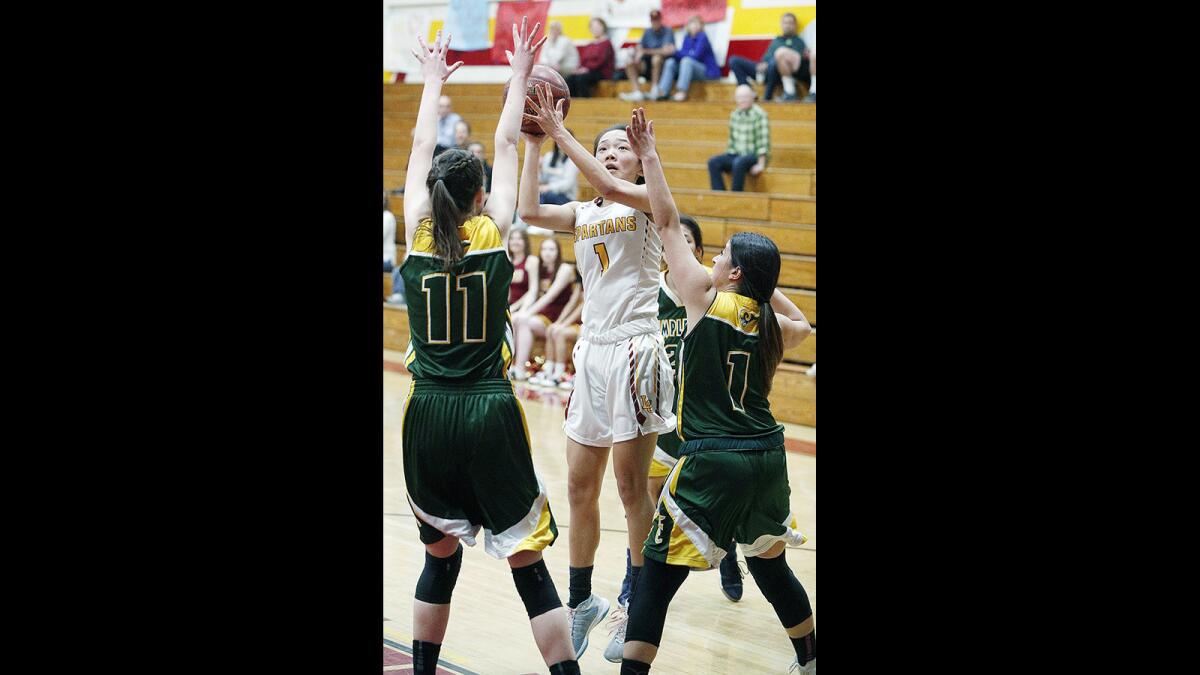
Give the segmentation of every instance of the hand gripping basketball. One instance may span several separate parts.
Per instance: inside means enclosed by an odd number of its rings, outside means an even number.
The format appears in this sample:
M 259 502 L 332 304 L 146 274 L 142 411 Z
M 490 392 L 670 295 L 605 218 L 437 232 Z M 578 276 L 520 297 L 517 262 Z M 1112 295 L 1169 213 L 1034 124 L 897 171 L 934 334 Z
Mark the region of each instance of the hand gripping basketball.
M 564 120 L 570 104 L 569 92 L 562 95 L 552 90 L 549 83 L 540 83 L 536 88 L 537 101 L 527 95 L 526 100 L 526 111 L 522 119 L 531 126 L 535 125 L 544 133 L 554 138 L 556 134 L 565 133 Z M 524 123 L 522 129 L 528 133 L 537 133 L 529 130 Z

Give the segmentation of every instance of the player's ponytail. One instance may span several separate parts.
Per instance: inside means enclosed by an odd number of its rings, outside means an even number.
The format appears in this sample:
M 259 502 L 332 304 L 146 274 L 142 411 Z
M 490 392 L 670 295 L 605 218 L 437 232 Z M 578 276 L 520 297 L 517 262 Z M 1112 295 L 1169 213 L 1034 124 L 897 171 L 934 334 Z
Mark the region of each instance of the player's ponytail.
M 439 154 L 434 160 L 426 181 L 431 201 L 432 236 L 436 253 L 444 262 L 444 269 L 449 270 L 465 253 L 458 228 L 472 215 L 474 199 L 483 183 L 483 172 L 481 163 L 471 152 L 460 149 L 452 149 Z
M 738 293 L 759 302 L 758 334 L 758 353 L 762 363 L 765 380 L 765 395 L 769 395 L 777 366 L 782 361 L 783 349 L 782 332 L 769 301 L 777 285 L 781 262 L 778 248 L 770 239 L 760 234 L 748 232 L 734 234 L 730 242 L 730 263 L 743 271 Z

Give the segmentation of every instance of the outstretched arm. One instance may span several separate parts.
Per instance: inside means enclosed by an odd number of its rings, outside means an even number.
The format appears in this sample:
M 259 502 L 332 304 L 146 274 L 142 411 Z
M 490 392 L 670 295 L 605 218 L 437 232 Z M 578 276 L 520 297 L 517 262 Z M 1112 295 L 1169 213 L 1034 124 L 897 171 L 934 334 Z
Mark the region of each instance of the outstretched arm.
M 690 326 L 706 312 L 716 293 L 710 275 L 700 262 L 695 259 L 693 250 L 684 238 L 678 215 L 678 211 L 666 182 L 662 165 L 656 151 L 653 123 L 645 121 L 644 108 L 634 110 L 627 131 L 633 149 L 641 160 L 652 210 L 654 225 L 659 231 L 663 244 L 663 249 L 674 285 L 688 312 Z
M 563 150 L 592 186 L 605 198 L 645 212 L 651 211 L 646 185 L 638 185 L 613 176 L 595 156 L 587 151 L 565 128 L 561 100 L 554 104 L 548 86 L 536 87 L 538 102 L 527 97 L 526 106 L 536 111 L 535 116 L 526 113 L 525 117 L 536 121 L 543 131 Z
M 575 215 L 580 202 L 569 202 L 563 205 L 539 204 L 539 183 L 538 178 L 540 163 L 540 146 L 545 139 L 544 135 L 523 134 L 525 141 L 525 157 L 520 182 L 518 213 L 521 219 L 532 225 L 565 232 L 572 232 L 575 224 Z
M 528 76 L 535 62 L 535 54 L 545 40 L 546 36 L 534 43 L 532 39 L 540 27 L 540 23 L 535 25 L 532 31 L 526 34 L 526 18 L 522 17 L 520 29 L 513 24 L 513 52 L 506 52 L 513 70 L 508 92 L 497 126 L 494 141 L 494 158 L 492 186 L 484 212 L 496 222 L 500 232 L 501 240 L 506 240 L 517 200 L 517 145 Z
M 444 59 L 451 39 L 448 34 L 444 45 L 441 40 L 443 34 L 439 29 L 433 47 L 426 45 L 421 35 L 416 36 L 420 48 L 411 50 L 421 64 L 424 87 L 413 135 L 413 143 L 406 174 L 404 209 L 406 247 L 411 250 L 414 234 L 421 219 L 430 214 L 430 202 L 425 180 L 432 165 L 432 155 L 437 142 L 437 106 L 443 82 L 464 62 L 458 62 L 448 67 Z
M 785 349 L 790 349 L 800 344 L 813 330 L 803 313 L 792 301 L 777 288 L 772 295 L 770 303 L 781 330 Z

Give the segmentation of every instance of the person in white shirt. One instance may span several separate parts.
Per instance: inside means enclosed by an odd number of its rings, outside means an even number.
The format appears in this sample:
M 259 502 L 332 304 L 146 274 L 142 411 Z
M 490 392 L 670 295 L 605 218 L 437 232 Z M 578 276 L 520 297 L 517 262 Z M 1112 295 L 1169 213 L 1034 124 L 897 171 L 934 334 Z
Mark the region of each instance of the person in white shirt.
M 402 306 L 406 304 L 396 253 L 397 249 L 396 238 L 397 222 L 394 214 L 390 212 L 387 191 L 383 195 L 383 273 L 392 273 L 392 293 L 385 301 L 389 303 Z
M 538 63 L 553 68 L 564 76 L 574 73 L 579 68 L 579 56 L 577 48 L 570 39 L 562 35 L 562 24 L 558 21 L 553 21 L 548 25 L 548 38 L 543 46 L 539 56 Z
M 578 169 L 566 154 L 555 144 L 552 152 L 542 155 L 539 170 L 539 199 L 541 204 L 564 204 L 577 200 L 578 188 L 577 181 Z

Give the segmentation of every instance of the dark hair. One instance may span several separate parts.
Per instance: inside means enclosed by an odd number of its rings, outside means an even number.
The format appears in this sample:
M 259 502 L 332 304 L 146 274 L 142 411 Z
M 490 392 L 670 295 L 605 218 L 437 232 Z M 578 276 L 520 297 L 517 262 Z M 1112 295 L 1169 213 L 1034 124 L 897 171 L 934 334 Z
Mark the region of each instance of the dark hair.
M 679 218 L 681 225 L 688 228 L 693 236 L 694 248 L 703 251 L 702 233 L 699 224 L 689 215 L 679 212 Z
M 444 259 L 447 272 L 464 254 L 464 249 L 458 229 L 472 213 L 474 198 L 483 184 L 484 173 L 481 162 L 469 151 L 461 149 L 450 149 L 435 157 L 426 181 L 431 201 L 432 234 L 437 255 Z
M 593 148 L 593 157 L 596 155 L 601 138 L 610 131 L 617 130 L 623 131 L 627 133 L 627 124 L 621 123 L 622 124 L 617 124 L 603 130 L 595 137 Z M 645 183 L 644 177 L 639 175 L 634 183 L 640 185 Z
M 506 243 L 506 248 L 511 259 L 512 254 L 511 247 L 511 239 L 512 235 L 518 235 L 523 240 L 525 249 L 525 256 L 531 255 L 530 247 L 530 243 L 527 231 L 524 229 L 511 229 L 509 237 L 510 241 Z
M 545 278 L 552 283 L 559 269 L 563 263 L 561 244 L 555 237 L 551 236 L 543 240 L 542 244 L 549 242 L 553 242 L 556 252 L 556 256 L 553 268 L 546 270 L 545 263 L 541 260 L 540 251 L 540 246 L 537 255 L 539 271 L 547 271 L 548 273 Z
M 798 23 L 798 19 L 794 13 L 789 12 L 781 15 L 781 20 L 783 19 L 782 18 L 790 16 L 792 19 Z
M 733 235 L 730 241 L 730 264 L 742 269 L 742 278 L 737 292 L 759 303 L 758 333 L 759 337 L 758 351 L 762 361 L 766 390 L 763 395 L 769 395 L 776 369 L 782 359 L 783 351 L 782 334 L 769 301 L 777 286 L 781 262 L 778 249 L 772 240 L 758 233 L 742 232 Z

